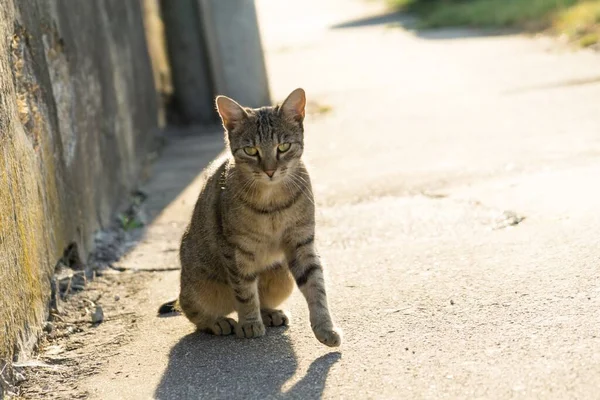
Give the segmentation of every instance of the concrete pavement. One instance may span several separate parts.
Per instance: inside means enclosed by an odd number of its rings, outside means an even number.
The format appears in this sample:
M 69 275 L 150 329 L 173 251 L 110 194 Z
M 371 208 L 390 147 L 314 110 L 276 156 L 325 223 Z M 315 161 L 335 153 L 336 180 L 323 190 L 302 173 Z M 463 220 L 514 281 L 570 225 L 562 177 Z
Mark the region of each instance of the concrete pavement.
M 304 87 L 313 110 L 328 111 L 307 117 L 306 158 L 312 173 L 318 210 L 318 245 L 327 265 L 330 299 L 334 317 L 345 332 L 345 341 L 338 353 L 319 344 L 310 330 L 305 302 L 297 291 L 289 303 L 293 318 L 289 330 L 270 329 L 264 339 L 246 341 L 197 334 L 183 317 L 157 318 L 157 305 L 177 294 L 178 272 L 157 273 L 138 293 L 138 329 L 99 374 L 83 380 L 80 386 L 97 399 L 264 398 L 596 398 L 600 380 L 600 130 L 600 56 L 592 53 L 563 51 L 547 40 L 511 35 L 479 36 L 467 31 L 410 32 L 397 17 L 371 18 L 385 12 L 377 2 L 309 0 L 290 14 L 290 2 L 261 0 L 257 2 L 273 96 L 279 100 L 295 87 Z M 221 141 L 192 136 L 175 140 L 155 166 L 153 179 L 146 186 L 153 221 L 143 242 L 121 263 L 129 268 L 176 267 L 176 248 L 197 196 L 200 170 L 222 149 Z M 525 218 L 517 225 L 508 225 L 505 210 Z

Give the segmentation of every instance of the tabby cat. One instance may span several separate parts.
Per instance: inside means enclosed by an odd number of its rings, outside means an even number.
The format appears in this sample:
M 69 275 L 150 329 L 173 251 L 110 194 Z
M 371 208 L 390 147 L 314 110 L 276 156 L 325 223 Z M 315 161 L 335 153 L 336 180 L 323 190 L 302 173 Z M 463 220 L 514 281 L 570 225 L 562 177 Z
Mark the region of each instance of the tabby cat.
M 225 141 L 231 152 L 222 158 L 214 161 L 207 169 L 204 182 L 189 225 L 183 236 L 180 249 L 181 272 L 179 300 L 163 304 L 159 312 L 170 312 L 177 306 L 198 329 L 217 335 L 234 334 L 247 339 L 265 335 L 265 326 L 283 326 L 289 323 L 288 316 L 277 307 L 291 294 L 295 282 L 308 303 L 311 327 L 317 339 L 328 346 L 340 346 L 342 332 L 334 325 L 328 307 L 322 264 L 315 248 L 315 209 L 309 175 L 301 159 L 303 152 L 303 124 L 306 102 L 304 89 L 295 89 L 280 106 L 252 109 L 243 107 L 228 97 L 218 96 L 215 102 L 225 130 Z M 238 322 L 226 316 L 234 311 L 238 312 Z

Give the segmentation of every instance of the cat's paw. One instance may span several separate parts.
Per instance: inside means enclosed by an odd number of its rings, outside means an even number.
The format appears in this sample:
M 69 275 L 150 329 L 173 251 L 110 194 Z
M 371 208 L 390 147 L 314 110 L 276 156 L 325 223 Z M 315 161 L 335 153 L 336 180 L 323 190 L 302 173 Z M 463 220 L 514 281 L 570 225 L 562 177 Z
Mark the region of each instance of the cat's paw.
M 212 334 L 219 336 L 231 335 L 234 331 L 236 325 L 236 321 L 230 318 L 222 317 L 216 320 L 208 329 Z
M 313 327 L 313 331 L 316 337 L 319 341 L 327 346 L 332 347 L 337 347 L 341 345 L 342 341 L 342 332 L 340 328 L 329 326 L 331 325 L 321 325 Z
M 264 325 L 271 327 L 288 326 L 289 324 L 289 318 L 287 314 L 283 310 L 271 309 L 262 309 L 261 314 Z
M 250 321 L 241 321 L 237 323 L 235 327 L 235 331 L 236 335 L 240 338 L 254 338 L 264 336 L 266 331 L 263 323 L 259 320 L 254 320 Z

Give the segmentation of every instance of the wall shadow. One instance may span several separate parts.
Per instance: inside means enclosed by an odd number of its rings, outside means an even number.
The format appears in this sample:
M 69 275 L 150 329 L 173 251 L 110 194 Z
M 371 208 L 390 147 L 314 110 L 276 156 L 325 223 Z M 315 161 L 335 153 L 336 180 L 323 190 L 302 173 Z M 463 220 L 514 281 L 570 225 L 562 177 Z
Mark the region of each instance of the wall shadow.
M 410 14 L 396 10 L 392 10 L 382 14 L 355 19 L 343 22 L 330 26 L 330 29 L 340 29 L 357 28 L 384 25 L 390 28 L 397 27 L 411 32 L 417 37 L 428 40 L 451 40 L 456 39 L 512 35 L 522 32 L 514 29 L 490 29 L 468 28 L 453 28 L 423 29 L 419 28 L 418 18 Z
M 156 252 L 161 258 L 140 259 L 140 269 L 149 271 L 153 268 L 161 269 L 175 267 L 174 262 L 177 258 L 168 256 L 178 251 L 179 242 L 185 226 L 181 227 L 179 237 L 175 238 L 170 230 L 155 224 L 157 217 L 196 181 L 201 178 L 204 170 L 216 157 L 225 152 L 223 127 L 211 126 L 189 126 L 185 127 L 169 127 L 158 133 L 157 146 L 148 155 L 148 160 L 141 173 L 135 189 L 127 200 L 127 207 L 121 207 L 110 228 L 96 233 L 96 246 L 89 260 L 89 279 L 94 271 L 98 275 L 102 275 L 107 267 L 115 268 L 115 264 L 136 250 L 143 242 L 153 241 L 158 246 L 168 246 L 161 252 Z M 132 228 L 123 227 L 123 217 L 142 223 Z M 191 215 L 191 208 L 182 216 L 186 226 Z
M 407 25 L 416 23 L 416 18 L 403 12 L 393 10 L 386 13 L 372 16 L 362 17 L 333 25 L 329 28 L 334 29 L 354 28 L 371 26 L 402 23 Z
M 145 203 L 145 208 L 148 214 L 150 224 L 159 213 L 181 194 L 198 176 L 208 165 L 212 160 L 225 150 L 223 128 L 219 126 L 190 126 L 188 127 L 168 127 L 161 134 L 163 145 L 159 152 L 159 156 L 149 168 L 150 178 L 141 184 L 141 190 L 150 194 Z
M 282 392 L 282 387 L 296 372 L 298 365 L 297 359 L 289 338 L 281 328 L 269 328 L 265 337 L 251 340 L 240 340 L 234 337 L 218 337 L 198 332 L 183 337 L 170 351 L 168 364 L 154 395 L 157 400 L 210 398 L 214 399 L 263 399 L 272 398 L 295 399 L 321 399 L 329 369 L 342 357 L 339 352 L 330 353 L 316 359 L 310 366 L 305 376 L 286 392 Z

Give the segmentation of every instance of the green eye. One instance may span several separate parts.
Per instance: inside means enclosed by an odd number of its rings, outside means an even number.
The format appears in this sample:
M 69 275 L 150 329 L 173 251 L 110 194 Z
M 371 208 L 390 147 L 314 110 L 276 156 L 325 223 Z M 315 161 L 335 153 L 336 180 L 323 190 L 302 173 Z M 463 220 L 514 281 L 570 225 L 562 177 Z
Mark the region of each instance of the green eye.
M 254 156 L 258 153 L 258 150 L 254 147 L 246 147 L 245 146 L 244 151 L 247 155 Z
M 278 145 L 278 151 L 282 153 L 283 153 L 289 150 L 291 145 L 289 144 L 291 143 L 283 143 Z

